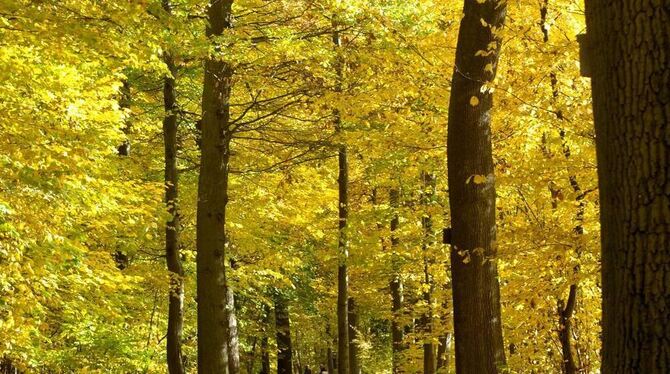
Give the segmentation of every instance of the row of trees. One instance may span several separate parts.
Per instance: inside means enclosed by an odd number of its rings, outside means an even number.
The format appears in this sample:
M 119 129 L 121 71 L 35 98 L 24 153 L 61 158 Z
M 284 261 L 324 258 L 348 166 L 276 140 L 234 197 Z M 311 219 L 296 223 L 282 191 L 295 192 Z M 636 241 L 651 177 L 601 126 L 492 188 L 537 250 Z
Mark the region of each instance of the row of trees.
M 668 62 L 662 51 L 668 48 L 667 7 L 653 2 L 587 3 L 588 34 L 583 44 L 582 71 L 592 70 L 596 137 L 591 130 L 587 81 L 578 77 L 576 33 L 583 31 L 580 2 L 547 0 L 536 4 L 509 4 L 505 1 L 426 2 L 228 1 L 163 0 L 158 2 L 11 1 L 0 10 L 3 23 L 0 62 L 6 66 L 0 106 L 12 115 L 2 120 L 3 170 L 0 175 L 0 332 L 11 337 L 0 347 L 7 370 L 53 370 L 164 371 L 163 357 L 170 373 L 209 373 L 270 372 L 289 373 L 322 364 L 331 372 L 438 372 L 481 373 L 538 371 L 589 372 L 599 368 L 598 209 L 603 213 L 603 372 L 666 372 L 669 358 L 665 327 L 668 197 L 665 189 Z M 594 176 L 594 138 L 597 142 L 600 190 Z M 645 10 L 648 20 L 626 22 Z M 445 136 L 448 167 L 444 170 Z

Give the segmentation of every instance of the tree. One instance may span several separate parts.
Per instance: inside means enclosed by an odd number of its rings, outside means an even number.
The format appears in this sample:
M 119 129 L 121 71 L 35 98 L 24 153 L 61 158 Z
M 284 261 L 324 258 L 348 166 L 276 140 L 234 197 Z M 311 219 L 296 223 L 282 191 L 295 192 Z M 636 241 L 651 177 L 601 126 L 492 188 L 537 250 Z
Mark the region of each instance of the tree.
M 338 350 L 338 374 L 347 374 L 349 367 L 349 340 L 348 333 L 349 329 L 348 314 L 348 291 L 349 287 L 348 272 L 348 236 L 347 229 L 349 210 L 349 199 L 348 156 L 346 143 L 338 144 L 338 252 L 338 266 L 337 285 L 338 289 L 337 304 Z M 343 60 L 340 54 L 341 41 L 339 32 L 336 28 L 331 36 L 338 55 L 335 62 L 336 76 L 337 81 L 334 92 L 338 93 L 342 91 Z M 336 133 L 342 133 L 342 118 L 338 109 L 333 110 Z
M 163 132 L 165 155 L 165 202 L 170 218 L 166 224 L 165 235 L 165 251 L 168 271 L 170 272 L 170 285 L 168 315 L 168 329 L 166 339 L 168 373 L 173 374 L 185 374 L 181 346 L 183 331 L 184 275 L 180 257 L 180 225 L 179 198 L 177 159 L 178 145 L 177 134 L 178 126 L 176 92 L 177 69 L 173 57 L 169 52 L 165 52 L 163 58 L 170 74 L 164 78 L 163 91 L 165 116 L 163 120 Z M 167 0 L 162 0 L 162 7 L 169 15 L 171 12 L 171 3 Z
M 669 334 L 667 319 L 670 296 L 667 282 L 670 272 L 667 265 L 670 261 L 670 197 L 668 193 L 670 110 L 670 56 L 664 52 L 670 49 L 670 30 L 668 26 L 669 5 L 667 1 L 635 0 L 608 1 L 586 0 L 587 35 L 582 67 L 591 72 L 600 194 L 602 237 L 603 340 L 602 357 L 602 373 L 642 372 L 647 373 L 662 373 L 670 370 L 670 346 L 667 342 Z
M 282 295 L 280 291 L 276 291 L 274 297 L 274 306 L 276 329 L 277 353 L 277 374 L 292 374 L 292 363 L 293 349 L 291 339 L 290 319 L 289 316 L 288 301 L 286 296 Z
M 507 2 L 494 0 L 466 0 L 458 38 L 449 109 L 447 154 L 448 168 L 449 197 L 452 227 L 451 271 L 452 277 L 457 373 L 500 373 L 506 363 L 502 334 L 499 285 L 496 253 L 495 198 L 495 181 L 491 139 L 491 111 L 493 104 L 492 92 L 486 86 L 495 78 L 501 41 L 499 31 L 503 27 Z
M 226 269 L 226 255 L 228 243 L 226 232 L 226 206 L 228 202 L 228 190 L 231 134 L 230 113 L 230 102 L 233 68 L 218 55 L 208 56 L 205 64 L 201 129 L 202 133 L 200 171 L 198 190 L 197 229 L 197 287 L 198 309 L 198 372 L 203 373 L 228 373 L 228 342 L 229 338 L 228 293 Z M 209 24 L 207 28 L 207 36 L 212 40 L 223 35 L 225 30 L 232 28 L 232 0 L 211 0 L 207 13 Z M 215 51 L 220 53 L 220 46 L 216 46 Z

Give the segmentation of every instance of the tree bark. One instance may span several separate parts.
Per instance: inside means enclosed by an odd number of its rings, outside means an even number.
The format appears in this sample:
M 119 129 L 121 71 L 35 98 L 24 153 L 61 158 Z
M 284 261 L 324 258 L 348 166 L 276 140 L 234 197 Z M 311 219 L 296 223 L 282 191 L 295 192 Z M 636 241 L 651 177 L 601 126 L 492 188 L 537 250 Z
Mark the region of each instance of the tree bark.
M 572 333 L 572 323 L 571 319 L 575 309 L 577 292 L 577 284 L 571 285 L 567 302 L 559 301 L 558 306 L 558 312 L 560 317 L 559 334 L 559 339 L 561 343 L 561 350 L 563 359 L 562 366 L 563 372 L 566 374 L 576 374 L 578 371 L 578 367 L 575 361 L 572 351 L 572 345 L 571 341 Z
M 275 316 L 276 330 L 277 352 L 277 374 L 292 374 L 292 347 L 290 329 L 290 323 L 287 299 L 278 292 L 275 296 Z
M 423 299 L 426 304 L 426 308 L 419 321 L 419 331 L 423 336 L 424 341 L 423 348 L 423 370 L 424 374 L 435 374 L 435 350 L 432 341 L 432 316 L 433 312 L 432 307 L 432 293 L 434 286 L 430 268 L 434 260 L 430 252 L 433 244 L 434 246 L 434 238 L 432 216 L 428 213 L 424 213 L 421 219 L 424 232 L 423 254 L 424 268 L 424 280 L 423 285 L 424 289 L 422 293 Z M 427 172 L 422 172 L 423 190 L 421 195 L 422 205 L 426 208 L 430 207 L 434 197 L 435 183 L 435 176 Z
M 487 0 L 481 3 L 477 0 L 465 0 L 464 13 L 460 28 L 456 54 L 456 66 L 453 74 L 448 123 L 448 174 L 450 206 L 452 222 L 452 241 L 451 260 L 457 373 L 501 373 L 505 367 L 505 355 L 502 335 L 499 285 L 496 254 L 495 199 L 495 181 L 491 139 L 491 111 L 493 104 L 492 92 L 481 87 L 495 78 L 501 41 L 499 34 L 493 32 L 493 28 L 499 30 L 503 27 L 506 10 L 506 1 Z
M 349 368 L 348 341 L 349 341 L 348 334 L 349 325 L 348 320 L 348 310 L 347 306 L 348 300 L 348 240 L 347 236 L 348 204 L 348 160 L 346 143 L 342 142 L 338 148 L 338 201 L 339 211 L 338 270 L 338 297 L 337 304 L 338 326 L 338 352 L 337 356 L 338 364 L 338 374 L 347 374 Z M 341 92 L 342 68 L 343 63 L 341 56 L 338 56 L 335 66 L 338 81 L 335 90 L 337 92 Z M 337 133 L 341 133 L 342 122 L 339 110 L 334 109 L 335 129 Z M 333 34 L 333 42 L 338 50 L 341 46 L 340 34 L 336 30 Z
M 178 177 L 177 160 L 178 144 L 177 137 L 178 123 L 177 119 L 176 84 L 177 69 L 171 54 L 167 51 L 164 55 L 164 61 L 171 75 L 165 77 L 163 87 L 165 116 L 163 120 L 163 130 L 165 154 L 165 202 L 170 218 L 166 224 L 165 238 L 166 242 L 166 255 L 167 267 L 170 274 L 170 288 L 168 314 L 168 328 L 166 340 L 168 373 L 173 374 L 185 374 L 181 349 L 181 345 L 183 330 L 183 305 L 184 295 L 183 270 L 180 257 L 180 217 L 178 197 Z M 171 3 L 167 0 L 163 0 L 162 4 L 165 11 L 171 14 Z
M 393 277 L 390 283 L 390 290 L 392 302 L 392 318 L 391 322 L 392 338 L 392 374 L 400 373 L 401 354 L 404 350 L 404 330 L 400 319 L 402 311 L 403 301 L 403 290 L 402 281 L 400 277 L 398 248 L 399 240 L 396 233 L 399 226 L 399 218 L 397 210 L 399 206 L 399 191 L 396 189 L 391 189 L 389 193 L 389 201 L 390 205 L 393 210 L 390 226 L 391 236 L 391 251 L 392 271 Z
M 230 374 L 236 374 L 240 372 L 240 364 L 239 343 L 237 322 L 235 306 L 234 290 L 230 282 L 228 281 L 225 287 L 226 291 L 226 308 L 228 324 L 228 366 Z M 231 270 L 233 267 L 231 263 Z
M 577 284 L 573 283 L 570 287 L 570 292 L 566 303 L 561 298 L 558 302 L 559 328 L 559 340 L 561 344 L 561 354 L 562 360 L 561 365 L 563 373 L 568 374 L 573 374 L 577 373 L 578 369 L 573 353 L 571 339 L 571 329 L 572 323 L 571 319 L 575 308 L 577 291 Z M 577 196 L 578 207 L 576 215 L 577 224 L 573 231 L 577 235 L 583 235 L 583 220 L 585 208 L 584 194 L 575 174 L 568 170 L 570 184 Z M 543 43 L 548 44 L 550 40 L 550 29 L 548 24 L 549 4 L 549 0 L 544 0 L 541 6 L 540 11 L 541 20 L 540 24 L 543 35 Z M 552 92 L 552 103 L 556 104 L 556 101 L 559 97 L 558 78 L 555 72 L 550 72 L 550 81 Z M 566 132 L 562 127 L 559 131 L 559 135 L 562 141 L 563 154 L 566 160 L 570 160 L 571 152 L 566 139 Z M 558 209 L 559 196 L 561 192 L 560 188 L 553 187 L 553 182 L 550 186 L 550 190 L 552 198 L 552 209 Z M 555 113 L 557 120 L 561 121 L 565 119 L 560 109 L 557 109 Z M 577 242 L 577 246 L 576 253 L 579 258 L 581 251 L 579 239 Z M 551 155 L 551 151 L 545 154 Z M 543 142 L 547 139 L 543 137 Z M 578 266 L 574 271 L 577 272 Z
M 670 325 L 668 320 L 670 261 L 670 125 L 670 5 L 667 0 L 586 0 L 587 39 L 586 58 L 581 63 L 591 67 L 601 214 L 602 249 L 603 330 L 602 373 L 670 373 Z
M 359 349 L 358 342 L 359 337 L 358 332 L 358 316 L 357 307 L 354 298 L 350 297 L 348 300 L 348 316 L 349 328 L 348 332 L 349 336 L 349 370 L 350 374 L 362 374 L 359 365 L 358 353 Z
M 165 247 L 167 267 L 170 277 L 170 289 L 168 303 L 168 322 L 166 342 L 167 365 L 169 374 L 185 374 L 181 346 L 183 328 L 184 274 L 180 257 L 180 221 L 177 159 L 178 145 L 177 135 L 178 127 L 176 93 L 176 82 L 177 70 L 172 56 L 169 52 L 165 52 L 163 59 L 170 72 L 169 76 L 164 77 L 163 88 L 164 107 L 165 115 L 163 121 L 164 153 L 165 203 L 170 217 L 166 224 L 165 237 Z M 165 11 L 171 13 L 171 6 L 169 0 L 163 0 L 162 4 Z
M 198 205 L 196 230 L 197 240 L 198 349 L 198 372 L 203 374 L 218 373 L 229 373 L 228 359 L 229 323 L 227 306 L 226 251 L 227 240 L 226 233 L 226 208 L 228 201 L 228 187 L 231 133 L 230 114 L 230 98 L 233 72 L 231 66 L 218 56 L 210 56 L 205 63 L 203 96 L 202 101 L 202 132 L 200 174 L 198 192 Z M 222 35 L 226 29 L 232 27 L 232 0 L 211 0 L 208 10 L 208 19 L 207 36 L 212 39 Z M 214 51 L 219 52 L 219 46 Z

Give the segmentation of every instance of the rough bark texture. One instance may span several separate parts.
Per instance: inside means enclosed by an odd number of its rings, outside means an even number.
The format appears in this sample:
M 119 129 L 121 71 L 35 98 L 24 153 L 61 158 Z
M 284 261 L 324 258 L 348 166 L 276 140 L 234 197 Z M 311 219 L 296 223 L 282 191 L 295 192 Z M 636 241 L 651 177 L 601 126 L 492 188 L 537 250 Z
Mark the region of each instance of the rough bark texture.
M 349 370 L 350 374 L 361 374 L 361 370 L 359 365 L 358 352 L 359 354 L 358 339 L 359 339 L 358 332 L 358 318 L 357 307 L 354 298 L 350 297 L 348 300 L 349 338 Z
M 490 91 L 482 90 L 482 85 L 494 78 L 497 66 L 500 43 L 499 36 L 492 33 L 492 27 L 499 29 L 503 26 L 506 10 L 506 2 L 491 0 L 480 3 L 476 0 L 466 0 L 458 40 L 450 101 L 448 127 L 448 175 L 450 204 L 452 223 L 452 240 L 451 260 L 457 373 L 501 373 L 505 366 L 505 355 L 501 328 L 500 297 L 496 252 L 495 201 L 495 181 L 491 139 L 491 112 L 493 101 Z
M 399 217 L 397 211 L 399 204 L 399 191 L 396 189 L 391 189 L 389 193 L 389 202 L 392 209 L 394 210 L 390 225 L 391 236 L 392 266 L 392 271 L 393 277 L 390 282 L 390 290 L 392 302 L 392 319 L 391 323 L 392 341 L 392 373 L 396 374 L 400 372 L 401 354 L 404 349 L 404 330 L 400 321 L 403 303 L 403 290 L 402 281 L 400 277 L 399 264 L 397 249 L 399 242 L 396 232 L 399 226 Z
M 203 374 L 220 373 L 228 373 L 228 336 L 229 322 L 226 308 L 227 298 L 225 261 L 226 253 L 226 207 L 228 200 L 228 184 L 231 134 L 230 129 L 230 97 L 233 72 L 229 64 L 221 60 L 219 56 L 212 56 L 205 63 L 203 96 L 202 103 L 202 137 L 197 219 L 197 285 L 198 309 L 198 372 Z M 232 26 L 232 0 L 211 0 L 208 12 L 207 36 L 211 38 L 222 35 L 224 30 Z
M 670 3 L 666 0 L 586 0 L 587 41 L 590 47 L 586 52 L 590 61 L 581 61 L 591 67 L 600 195 L 602 240 L 603 337 L 602 373 L 670 373 L 670 265 L 670 52 Z
M 165 247 L 167 267 L 170 274 L 170 287 L 168 313 L 168 324 L 166 341 L 168 373 L 173 374 L 181 374 L 185 373 L 182 356 L 181 347 L 183 324 L 183 309 L 184 293 L 183 270 L 180 257 L 180 215 L 178 202 L 178 180 L 177 157 L 178 146 L 177 133 L 178 127 L 175 82 L 177 70 L 172 57 L 169 53 L 165 53 L 163 57 L 171 75 L 165 77 L 163 87 L 165 116 L 163 120 L 164 154 L 165 166 L 164 170 L 165 184 L 165 203 L 171 218 L 166 222 L 165 239 Z M 163 7 L 168 13 L 171 9 L 169 1 L 163 1 Z
M 348 163 L 347 148 L 345 144 L 340 144 L 338 150 L 338 166 L 339 170 L 338 179 L 339 201 L 339 214 L 338 267 L 338 298 L 337 302 L 338 328 L 338 352 L 337 356 L 338 364 L 338 374 L 347 374 L 349 368 L 348 335 L 348 331 L 349 327 L 347 306 L 348 300 L 348 271 L 347 267 L 348 257 L 348 244 L 347 231 L 348 209 Z M 338 56 L 335 66 L 339 81 L 336 86 L 336 92 L 341 92 L 342 64 L 341 57 Z M 338 110 L 334 110 L 335 124 L 336 132 L 341 132 L 341 117 Z M 333 42 L 336 48 L 340 48 L 341 44 L 339 32 L 333 32 Z
M 277 294 L 275 297 L 275 316 L 276 330 L 277 352 L 277 374 L 292 374 L 292 349 L 289 314 L 287 301 L 283 295 Z

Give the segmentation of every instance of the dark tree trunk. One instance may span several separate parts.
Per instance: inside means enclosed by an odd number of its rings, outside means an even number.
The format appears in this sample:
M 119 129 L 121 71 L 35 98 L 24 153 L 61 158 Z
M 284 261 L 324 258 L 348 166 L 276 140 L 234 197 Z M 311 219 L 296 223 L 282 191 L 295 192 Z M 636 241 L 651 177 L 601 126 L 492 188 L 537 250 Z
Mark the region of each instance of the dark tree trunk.
M 562 366 L 564 374 L 575 374 L 579 371 L 573 355 L 571 339 L 572 335 L 572 323 L 571 319 L 575 308 L 577 292 L 577 286 L 573 284 L 570 288 L 568 299 L 566 303 L 561 300 L 558 304 L 558 313 L 560 318 L 559 333 L 559 339 L 561 343 L 562 356 L 563 358 Z
M 275 296 L 275 316 L 276 330 L 277 352 L 277 374 L 292 374 L 292 347 L 290 329 L 290 323 L 288 305 L 286 298 L 278 292 Z
M 350 374 L 360 374 L 361 372 L 359 365 L 358 354 L 359 349 L 358 344 L 359 344 L 358 339 L 359 339 L 358 332 L 358 313 L 356 304 L 354 298 L 350 297 L 348 301 L 348 312 L 349 332 L 348 330 L 349 338 L 349 370 Z
M 164 154 L 165 167 L 164 171 L 165 183 L 165 202 L 170 218 L 166 223 L 165 238 L 165 247 L 167 267 L 170 274 L 170 285 L 168 315 L 168 323 L 166 341 L 168 373 L 173 374 L 181 374 L 185 373 L 182 356 L 181 346 L 183 327 L 184 275 L 180 257 L 180 218 L 178 194 L 178 179 L 177 158 L 178 146 L 177 133 L 178 127 L 176 93 L 176 82 L 177 70 L 172 56 L 167 52 L 162 56 L 171 76 L 165 76 L 163 90 L 165 116 L 163 120 Z M 163 0 L 163 7 L 168 13 L 172 10 L 169 1 Z
M 392 319 L 391 323 L 392 337 L 392 374 L 400 373 L 401 354 L 404 349 L 404 331 L 402 323 L 400 322 L 401 318 L 403 302 L 403 290 L 402 281 L 400 276 L 398 247 L 399 239 L 396 232 L 399 226 L 399 218 L 397 210 L 399 206 L 399 191 L 396 189 L 391 189 L 389 193 L 389 199 L 390 205 L 393 210 L 390 227 L 391 233 L 391 252 L 392 270 L 393 278 L 390 283 L 390 289 L 392 301 Z
M 349 329 L 347 304 L 348 300 L 348 271 L 347 267 L 348 257 L 348 243 L 347 232 L 348 210 L 348 169 L 347 148 L 345 143 L 339 144 L 338 154 L 339 176 L 338 174 L 339 209 L 338 272 L 338 297 L 337 304 L 338 326 L 338 374 L 347 374 L 349 368 L 348 345 L 348 329 Z M 338 56 L 335 65 L 338 81 L 336 88 L 336 92 L 341 92 L 342 69 L 343 62 L 341 56 Z M 336 109 L 334 112 L 336 133 L 341 133 L 341 128 L 342 124 L 340 112 Z M 333 34 L 333 41 L 337 50 L 339 50 L 341 43 L 339 32 L 335 31 Z
M 219 56 L 210 56 L 205 64 L 203 96 L 202 101 L 202 127 L 201 158 L 198 197 L 197 226 L 197 289 L 198 311 L 198 371 L 203 374 L 218 373 L 228 373 L 229 316 L 226 307 L 228 301 L 226 271 L 226 208 L 228 200 L 228 187 L 231 133 L 230 114 L 230 99 L 233 71 L 229 64 L 221 60 Z M 223 34 L 225 30 L 232 26 L 232 0 L 211 0 L 208 10 L 208 19 L 207 36 L 213 39 Z
M 670 4 L 667 0 L 586 0 L 587 47 L 583 64 L 591 68 L 601 211 L 602 252 L 603 326 L 602 373 L 670 373 L 670 326 L 668 319 L 670 299 L 670 183 L 670 53 Z
M 122 130 L 126 137 L 126 138 L 117 148 L 117 154 L 120 156 L 130 156 L 130 150 L 131 146 L 129 137 L 132 127 L 132 122 L 130 118 L 127 118 L 124 122 Z M 123 80 L 123 85 L 121 89 L 121 97 L 119 101 L 119 107 L 124 110 L 129 110 L 131 106 L 131 88 L 129 83 L 127 80 Z
M 259 374 L 270 374 L 270 360 L 269 343 L 269 339 L 267 336 L 263 336 L 261 343 L 261 370 Z
M 478 374 L 499 373 L 505 369 L 505 357 L 501 326 L 500 297 L 496 252 L 495 201 L 495 182 L 491 140 L 491 112 L 493 101 L 491 92 L 481 87 L 494 79 L 501 40 L 499 34 L 492 34 L 492 26 L 499 30 L 503 27 L 506 10 L 506 2 L 489 0 L 481 3 L 477 0 L 466 0 L 459 33 L 456 55 L 456 66 L 453 74 L 448 123 L 448 174 L 450 205 L 452 222 L 451 259 L 457 373 L 474 373 Z
M 435 374 L 435 350 L 432 341 L 432 313 L 432 293 L 434 286 L 430 268 L 434 261 L 433 257 L 430 253 L 434 240 L 432 217 L 429 213 L 424 213 L 422 220 L 422 225 L 424 232 L 423 254 L 424 268 L 424 283 L 423 300 L 426 304 L 426 309 L 420 319 L 418 326 L 419 331 L 423 336 L 424 341 L 423 348 L 423 356 L 424 360 L 423 369 L 424 374 Z M 422 172 L 423 188 L 421 199 L 423 207 L 428 209 L 432 203 L 434 197 L 435 183 L 435 176 L 426 172 Z
M 577 283 L 571 285 L 567 303 L 562 300 L 558 300 L 559 330 L 559 340 L 561 344 L 562 369 L 564 374 L 573 374 L 577 373 L 578 369 L 572 350 L 571 337 L 571 327 L 572 323 L 571 319 L 575 308 L 577 291 Z M 583 235 L 583 221 L 585 206 L 584 198 L 585 196 L 578 181 L 576 176 L 568 170 L 570 184 L 577 196 L 578 207 L 576 215 L 577 224 L 574 230 L 576 235 Z M 540 22 L 544 43 L 548 44 L 550 40 L 550 30 L 548 25 L 549 9 L 549 0 L 544 0 L 540 9 L 541 22 Z M 552 71 L 550 74 L 550 82 L 552 90 L 552 103 L 557 104 L 555 102 L 559 97 L 558 79 L 556 73 Z M 566 160 L 570 159 L 571 153 L 570 148 L 567 142 L 565 129 L 561 128 L 558 133 L 562 141 L 563 154 Z M 552 198 L 552 209 L 557 209 L 561 192 L 560 188 L 553 187 L 553 182 L 550 188 Z M 555 112 L 557 121 L 561 121 L 565 119 L 560 109 Z M 579 246 L 579 240 L 576 240 L 578 246 L 576 252 L 579 257 L 582 249 Z M 546 137 L 544 137 L 542 142 L 546 142 Z M 551 152 L 544 153 L 551 156 Z

